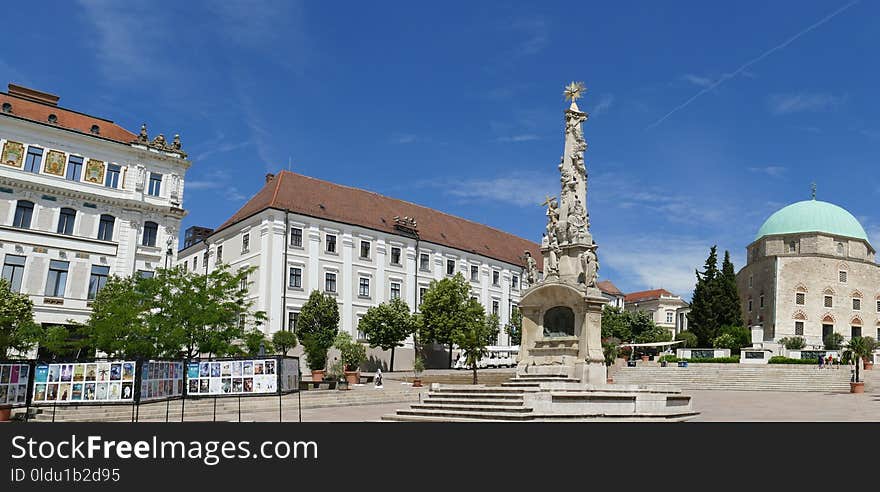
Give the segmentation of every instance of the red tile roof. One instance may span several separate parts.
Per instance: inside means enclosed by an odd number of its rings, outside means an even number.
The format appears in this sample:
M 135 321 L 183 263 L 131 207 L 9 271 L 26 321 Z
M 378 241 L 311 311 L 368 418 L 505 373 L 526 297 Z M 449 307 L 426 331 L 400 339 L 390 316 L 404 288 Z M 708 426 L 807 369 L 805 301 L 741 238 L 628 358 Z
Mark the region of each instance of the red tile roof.
M 276 177 L 268 179 L 266 184 L 237 212 L 218 228 L 217 232 L 268 208 L 283 210 L 287 209 L 295 213 L 344 223 L 385 232 L 400 234 L 395 228 L 394 217 L 411 217 L 417 220 L 419 236 L 421 240 L 470 252 L 515 265 L 522 265 L 523 251 L 529 251 L 538 264 L 538 269 L 542 269 L 542 258 L 539 244 L 484 225 L 415 204 L 364 190 L 337 184 L 282 170 Z
M 57 106 L 58 96 L 15 85 L 9 83 L 9 93 L 0 92 L 0 105 L 8 102 L 11 106 L 11 113 L 4 112 L 0 114 L 9 115 L 43 124 L 54 126 L 96 137 L 127 144 L 136 139 L 136 135 L 109 120 L 84 114 Z M 96 135 L 91 132 L 92 125 L 98 125 L 100 134 Z M 51 113 L 57 117 L 56 122 L 51 124 L 48 120 Z
M 602 292 L 613 295 L 623 295 L 623 292 L 618 289 L 610 280 L 605 280 L 597 282 L 597 286 Z
M 631 293 L 625 296 L 625 302 L 629 303 L 632 302 L 640 302 L 650 300 L 658 299 L 662 296 L 676 296 L 668 291 L 664 289 L 655 289 L 653 290 L 643 291 Z

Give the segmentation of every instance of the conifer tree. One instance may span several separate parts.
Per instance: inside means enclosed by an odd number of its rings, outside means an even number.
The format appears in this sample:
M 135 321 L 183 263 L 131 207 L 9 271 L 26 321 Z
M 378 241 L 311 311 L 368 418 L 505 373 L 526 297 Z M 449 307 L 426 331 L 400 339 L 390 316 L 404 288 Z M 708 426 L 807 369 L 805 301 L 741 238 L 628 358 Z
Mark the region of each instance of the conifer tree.
M 731 262 L 729 251 L 725 251 L 725 254 L 719 279 L 719 297 L 717 298 L 718 306 L 719 323 L 720 327 L 744 327 L 736 281 L 736 276 L 733 263 Z
M 688 314 L 689 331 L 695 334 L 701 347 L 710 347 L 713 339 L 717 336 L 719 327 L 718 316 L 714 300 L 717 296 L 718 288 L 717 279 L 720 275 L 717 268 L 717 246 L 712 246 L 702 272 L 696 271 L 696 282 L 691 305 L 691 310 Z

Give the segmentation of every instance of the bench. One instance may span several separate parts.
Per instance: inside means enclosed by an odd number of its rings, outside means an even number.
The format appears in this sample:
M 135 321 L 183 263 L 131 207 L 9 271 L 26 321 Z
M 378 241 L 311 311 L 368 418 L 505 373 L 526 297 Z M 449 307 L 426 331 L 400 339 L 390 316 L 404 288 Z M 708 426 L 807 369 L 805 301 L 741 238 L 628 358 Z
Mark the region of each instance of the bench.
M 335 389 L 337 385 L 337 381 L 327 380 L 318 382 L 312 381 L 300 381 L 299 385 L 299 389 L 302 391 L 313 389 Z

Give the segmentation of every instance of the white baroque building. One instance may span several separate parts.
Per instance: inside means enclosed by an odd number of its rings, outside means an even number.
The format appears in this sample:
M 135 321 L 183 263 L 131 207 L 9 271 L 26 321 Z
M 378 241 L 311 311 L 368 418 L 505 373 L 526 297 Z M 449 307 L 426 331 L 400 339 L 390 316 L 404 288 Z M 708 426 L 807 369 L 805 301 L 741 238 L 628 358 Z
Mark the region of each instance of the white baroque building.
M 647 313 L 657 326 L 667 329 L 674 336 L 688 328 L 687 315 L 690 311 L 690 305 L 680 297 L 664 289 L 656 289 L 625 294 L 625 310 L 638 312 L 639 311 Z
M 148 276 L 154 269 L 173 264 L 177 249 L 177 238 L 181 220 L 187 212 L 182 208 L 184 177 L 190 165 L 176 135 L 171 143 L 161 135 L 149 141 L 144 127 L 138 136 L 108 120 L 57 106 L 60 97 L 9 83 L 9 93 L 0 93 L 0 234 L 0 251 L 2 255 L 2 276 L 10 282 L 14 290 L 28 294 L 33 299 L 36 322 L 47 325 L 86 321 L 90 312 L 90 301 L 111 275 L 128 276 L 137 272 Z
M 470 281 L 473 294 L 483 305 L 488 313 L 498 313 L 502 327 L 506 324 L 524 289 L 523 257 L 525 250 L 540 261 L 538 244 L 489 227 L 425 207 L 362 190 L 283 171 L 277 175 L 267 175 L 264 187 L 237 212 L 204 240 L 187 246 L 179 252 L 178 263 L 203 273 L 223 261 L 235 269 L 252 266 L 257 268 L 249 279 L 251 298 L 255 301 L 254 309 L 265 311 L 269 319 L 263 329 L 269 335 L 281 329 L 295 330 L 299 311 L 314 289 L 337 297 L 340 314 L 340 328 L 363 340 L 357 324 L 369 308 L 395 297 L 403 298 L 411 307 L 417 306 L 429 283 L 460 272 Z M 502 328 L 497 344 L 508 345 L 508 337 Z M 407 355 L 398 351 L 397 361 L 404 368 Z M 386 354 L 370 351 L 376 358 L 384 358 Z

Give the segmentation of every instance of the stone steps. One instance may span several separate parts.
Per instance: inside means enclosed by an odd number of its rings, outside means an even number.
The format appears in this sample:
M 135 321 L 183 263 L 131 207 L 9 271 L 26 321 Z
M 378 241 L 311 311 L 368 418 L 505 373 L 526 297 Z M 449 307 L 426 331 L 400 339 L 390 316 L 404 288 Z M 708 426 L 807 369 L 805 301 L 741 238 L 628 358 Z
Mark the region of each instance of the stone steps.
M 725 390 L 758 391 L 840 392 L 849 391 L 849 371 L 841 370 L 821 370 L 810 366 L 798 367 L 740 367 L 721 367 L 717 365 L 701 367 L 696 363 L 687 368 L 671 367 L 614 367 L 610 374 L 615 384 L 645 384 L 669 386 L 687 390 Z
M 500 399 L 482 398 L 437 398 L 437 395 L 425 397 L 422 401 L 423 404 L 447 404 L 454 405 L 469 404 L 502 406 L 515 404 L 518 402 L 522 406 L 522 399 L 512 399 L 504 398 Z
M 396 414 L 388 417 L 392 417 L 386 420 L 393 420 L 394 416 L 411 416 L 439 418 L 463 418 L 479 420 L 520 421 L 526 421 L 534 419 L 530 409 L 526 412 L 490 412 L 482 410 L 424 409 L 406 409 L 402 410 L 398 410 Z
M 513 405 L 485 405 L 468 402 L 457 404 L 445 403 L 424 403 L 411 405 L 411 410 L 445 410 L 467 412 L 474 411 L 485 412 L 506 412 L 510 413 L 531 412 L 532 409 L 521 405 L 517 406 Z

